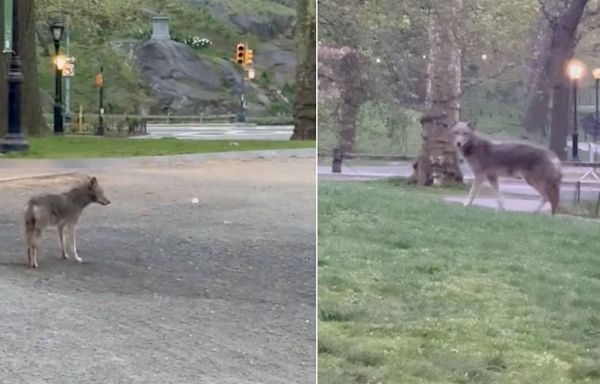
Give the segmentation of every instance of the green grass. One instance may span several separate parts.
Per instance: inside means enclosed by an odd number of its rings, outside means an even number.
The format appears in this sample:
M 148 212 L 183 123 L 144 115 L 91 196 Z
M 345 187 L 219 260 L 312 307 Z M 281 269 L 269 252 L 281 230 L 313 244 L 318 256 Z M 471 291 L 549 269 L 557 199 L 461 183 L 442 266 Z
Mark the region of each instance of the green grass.
M 322 182 L 319 186 L 319 342 L 319 383 L 511 383 L 600 383 L 600 260 L 597 243 L 600 233 L 598 221 L 569 217 L 497 212 L 481 208 L 469 208 L 440 202 L 440 192 L 430 193 L 416 187 L 381 182 L 363 183 Z
M 205 141 L 199 140 L 159 139 L 135 139 L 113 138 L 83 137 L 67 137 L 28 138 L 30 150 L 24 153 L 11 153 L 6 157 L 43 158 L 57 159 L 72 158 L 123 157 L 140 156 L 154 156 L 199 153 L 258 150 L 308 148 L 314 148 L 316 144 L 312 141 L 259 141 L 209 140 Z

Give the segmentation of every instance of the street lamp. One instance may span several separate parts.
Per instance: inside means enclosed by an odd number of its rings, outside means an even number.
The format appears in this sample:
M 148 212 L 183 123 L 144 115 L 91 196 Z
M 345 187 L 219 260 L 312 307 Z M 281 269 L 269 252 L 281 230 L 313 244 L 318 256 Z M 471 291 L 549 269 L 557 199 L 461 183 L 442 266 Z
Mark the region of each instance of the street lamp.
M 593 140 L 595 141 L 596 139 L 597 127 L 599 123 L 598 118 L 599 120 L 599 97 L 600 75 L 600 68 L 596 68 L 592 71 L 592 75 L 595 80 L 595 89 L 596 93 L 595 102 L 595 127 Z
M 572 161 L 579 161 L 578 156 L 578 138 L 577 115 L 577 89 L 578 81 L 582 78 L 584 69 L 583 64 L 577 60 L 572 60 L 568 65 L 567 71 L 569 77 L 572 81 L 573 89 L 573 121 L 572 144 Z
M 29 146 L 21 130 L 21 84 L 23 80 L 23 75 L 21 71 L 21 64 L 19 54 L 20 31 L 19 14 L 19 1 L 5 0 L 5 11 L 6 11 L 4 23 L 5 29 L 12 20 L 12 30 L 7 28 L 4 43 L 3 53 L 10 53 L 11 55 L 7 76 L 8 88 L 8 128 L 7 132 L 0 142 L 0 152 L 4 153 L 14 151 L 23 151 L 28 150 Z M 8 31 L 12 33 L 12 38 L 8 35 Z M 10 13 L 12 5 L 12 16 Z
M 62 102 L 62 72 L 65 62 L 64 60 L 60 59 L 60 42 L 64 29 L 64 25 L 60 22 L 56 22 L 50 25 L 50 30 L 53 38 L 55 50 L 55 57 L 54 61 L 55 67 L 55 92 L 54 115 L 54 131 L 55 135 L 62 135 L 64 130 L 63 129 Z

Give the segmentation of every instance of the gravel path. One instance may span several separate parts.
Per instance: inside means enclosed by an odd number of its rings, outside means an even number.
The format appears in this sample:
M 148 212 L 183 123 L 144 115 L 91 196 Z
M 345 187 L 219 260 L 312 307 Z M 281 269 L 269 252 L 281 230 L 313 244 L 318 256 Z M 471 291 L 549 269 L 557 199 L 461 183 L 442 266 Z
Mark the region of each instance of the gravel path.
M 47 231 L 36 271 L 26 268 L 22 237 L 22 207 L 31 194 L 46 191 L 62 191 L 76 180 L 73 176 L 0 183 L 0 314 L 0 383 L 178 383 L 309 383 L 315 380 L 315 172 L 314 159 L 265 159 L 261 160 L 211 160 L 171 167 L 156 165 L 95 173 L 112 204 L 106 207 L 96 205 L 86 208 L 79 227 L 78 248 L 83 264 L 60 259 L 55 230 Z M 200 204 L 190 202 L 196 196 Z

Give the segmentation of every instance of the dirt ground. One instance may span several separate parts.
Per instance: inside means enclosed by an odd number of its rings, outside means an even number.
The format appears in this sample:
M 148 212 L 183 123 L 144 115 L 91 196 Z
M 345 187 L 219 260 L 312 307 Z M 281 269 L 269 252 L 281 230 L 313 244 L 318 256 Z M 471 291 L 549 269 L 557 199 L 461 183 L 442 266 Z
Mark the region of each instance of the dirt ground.
M 227 161 L 223 160 L 94 172 L 112 204 L 106 207 L 92 205 L 85 210 L 78 228 L 78 250 L 84 264 L 60 258 L 56 230 L 46 232 L 37 270 L 27 269 L 22 237 L 22 207 L 31 195 L 47 191 L 62 191 L 77 180 L 73 177 L 0 183 L 0 383 L 161 383 L 193 384 L 200 383 L 310 383 L 315 381 L 315 166 L 311 159 Z

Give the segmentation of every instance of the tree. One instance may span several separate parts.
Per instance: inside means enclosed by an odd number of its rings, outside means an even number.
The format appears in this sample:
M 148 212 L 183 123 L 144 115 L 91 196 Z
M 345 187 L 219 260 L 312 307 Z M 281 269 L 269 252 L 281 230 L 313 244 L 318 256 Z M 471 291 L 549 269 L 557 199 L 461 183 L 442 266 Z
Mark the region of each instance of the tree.
M 541 32 L 534 34 L 533 50 L 534 55 L 530 65 L 530 76 L 532 80 L 530 84 L 526 110 L 523 123 L 526 131 L 532 133 L 539 133 L 544 126 L 548 115 L 548 105 L 552 97 L 552 109 L 550 139 L 550 148 L 562 159 L 566 159 L 566 142 L 569 124 L 569 80 L 566 75 L 565 66 L 572 57 L 578 40 L 577 29 L 581 21 L 588 0 L 576 0 L 564 1 L 550 0 L 544 1 L 540 0 L 540 19 L 536 25 L 542 27 Z
M 24 133 L 32 135 L 40 135 L 48 129 L 42 113 L 40 94 L 38 86 L 37 71 L 37 61 L 35 39 L 35 29 L 34 0 L 19 0 L 19 29 L 17 36 L 20 42 L 19 46 L 20 50 L 19 54 L 21 59 L 23 78 L 21 99 L 22 129 Z M 7 129 L 7 71 L 8 55 L 2 54 L 0 58 L 0 117 L 0 134 L 4 135 Z M 3 30 L 4 7 L 0 7 L 0 30 Z
M 426 109 L 421 120 L 422 128 L 422 145 L 420 153 L 414 165 L 415 171 L 415 179 L 419 185 L 440 185 L 447 182 L 462 181 L 462 175 L 458 166 L 458 160 L 456 150 L 453 145 L 450 129 L 458 121 L 459 115 L 459 104 L 461 77 L 461 50 L 454 31 L 458 22 L 457 14 L 461 10 L 463 5 L 462 0 L 448 0 L 429 9 L 428 39 L 429 43 L 429 61 L 427 67 L 426 96 Z
M 341 48 L 319 47 L 319 75 L 320 91 L 323 90 L 323 97 L 335 97 L 339 102 L 336 111 L 340 126 L 339 136 L 340 146 L 343 152 L 352 152 L 356 135 L 356 122 L 360 107 L 366 99 L 367 86 L 363 78 L 363 64 L 357 51 L 348 47 Z
M 294 109 L 294 132 L 292 136 L 292 140 L 304 140 L 308 139 L 312 140 L 316 140 L 316 24 L 314 12 L 315 5 L 314 1 L 308 0 L 298 0 L 297 5 L 297 22 L 295 30 L 295 34 L 297 53 L 296 82 L 296 93 Z

